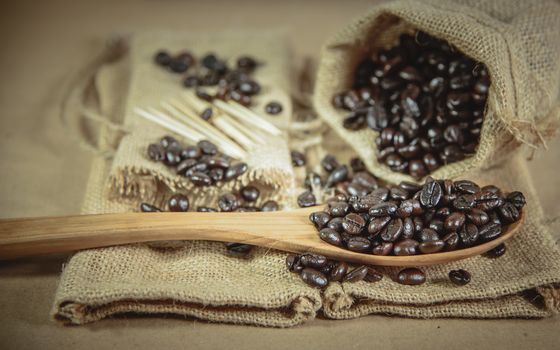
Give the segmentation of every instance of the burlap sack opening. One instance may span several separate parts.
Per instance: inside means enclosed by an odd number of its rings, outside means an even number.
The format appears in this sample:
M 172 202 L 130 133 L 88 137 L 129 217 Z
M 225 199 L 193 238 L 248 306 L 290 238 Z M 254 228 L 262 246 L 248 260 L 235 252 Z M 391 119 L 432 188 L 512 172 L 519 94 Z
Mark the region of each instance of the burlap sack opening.
M 170 192 L 181 192 L 196 197 L 215 198 L 221 193 L 239 188 L 248 184 L 253 184 L 260 188 L 264 198 L 282 201 L 287 195 L 284 190 L 292 185 L 293 173 L 286 136 L 267 137 L 267 144 L 249 151 L 248 158 L 244 160 L 249 165 L 249 171 L 236 180 L 220 184 L 216 187 L 196 187 L 187 179 L 177 175 L 173 169 L 149 160 L 146 153 L 147 146 L 151 143 L 158 142 L 160 137 L 172 133 L 142 118 L 134 112 L 134 108 L 159 107 L 162 102 L 171 98 L 180 98 L 182 92 L 182 79 L 185 75 L 171 73 L 154 64 L 153 57 L 158 50 L 165 49 L 172 53 L 189 50 L 197 57 L 213 52 L 233 65 L 240 55 L 251 55 L 263 63 L 255 72 L 254 77 L 262 86 L 262 91 L 254 101 L 252 109 L 282 130 L 286 130 L 292 110 L 289 95 L 289 51 L 284 34 L 278 31 L 242 33 L 237 32 L 219 33 L 147 33 L 135 36 L 130 42 L 131 62 L 131 81 L 125 109 L 124 126 L 131 132 L 123 137 L 116 152 L 110 175 L 110 196 L 113 200 L 135 204 L 142 201 L 160 205 L 165 201 L 164 194 Z M 269 117 L 264 111 L 264 105 L 273 100 L 283 104 L 283 113 Z M 206 203 L 200 202 L 194 204 L 202 206 Z
M 535 147 L 544 144 L 544 138 L 555 131 L 559 113 L 558 96 L 560 84 L 560 20 L 560 4 L 550 1 L 535 1 L 431 0 L 399 0 L 380 4 L 327 41 L 322 50 L 314 96 L 314 104 L 319 115 L 361 155 L 370 171 L 389 182 L 416 181 L 411 176 L 391 171 L 387 166 L 378 162 L 375 155 L 376 149 L 374 141 L 378 133 L 369 129 L 356 132 L 344 129 L 341 124 L 345 114 L 333 107 L 332 102 L 333 95 L 350 87 L 356 65 L 365 55 L 395 44 L 400 34 L 420 29 L 436 37 L 446 40 L 468 56 L 486 65 L 491 78 L 491 83 L 480 143 L 473 157 L 438 168 L 432 175 L 437 178 L 453 178 L 475 168 L 484 169 L 498 162 L 522 143 Z

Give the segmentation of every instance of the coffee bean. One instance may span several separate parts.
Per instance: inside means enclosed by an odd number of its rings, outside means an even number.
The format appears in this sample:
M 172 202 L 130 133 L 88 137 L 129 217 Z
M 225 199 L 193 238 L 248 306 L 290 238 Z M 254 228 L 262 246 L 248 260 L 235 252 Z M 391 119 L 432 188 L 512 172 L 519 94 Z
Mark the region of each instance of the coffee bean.
M 373 217 L 368 226 L 368 232 L 372 235 L 376 235 L 380 233 L 384 228 L 391 220 L 391 216 L 385 216 L 381 217 Z
M 338 201 L 340 202 L 333 202 L 329 203 L 329 208 L 330 214 L 334 217 L 342 217 L 346 215 L 347 214 L 350 207 L 348 203 L 346 202 L 342 202 Z
M 467 194 L 474 194 L 478 192 L 481 190 L 479 186 L 475 183 L 471 181 L 465 180 L 460 180 L 462 181 L 458 181 L 454 182 L 454 188 L 458 191 Z
M 279 210 L 279 206 L 277 202 L 273 200 L 269 200 L 264 203 L 261 208 L 261 211 L 266 212 L 278 211 Z
M 322 229 L 321 230 L 319 234 L 320 238 L 326 242 L 337 246 L 343 246 L 343 242 L 340 234 L 335 230 L 331 228 L 327 227 Z
M 465 216 L 466 215 L 461 212 L 454 212 L 447 217 L 444 222 L 444 226 L 446 231 L 451 232 L 456 232 L 464 225 L 465 221 Z
M 452 250 L 456 249 L 459 244 L 459 240 L 460 240 L 458 233 L 454 232 L 451 232 L 443 237 L 442 240 L 444 241 L 446 250 Z
M 506 247 L 504 243 L 500 244 L 499 245 L 483 254 L 483 256 L 487 257 L 488 258 L 497 258 L 501 256 L 506 253 Z
M 309 253 L 304 253 L 303 255 L 302 253 L 300 260 L 301 264 L 305 267 L 318 268 L 320 268 L 326 265 L 328 261 L 326 257 L 321 255 Z
M 246 163 L 242 162 L 233 165 L 228 168 L 225 173 L 224 178 L 225 181 L 229 181 L 238 177 L 244 174 L 248 169 L 248 167 Z
M 256 201 L 259 197 L 260 192 L 259 189 L 254 186 L 245 186 L 240 189 L 239 192 L 243 198 L 246 202 L 252 202 Z
M 349 265 L 344 262 L 338 262 L 335 266 L 331 271 L 329 276 L 329 280 L 332 281 L 341 281 L 345 277 L 347 272 L 349 268 L 348 266 Z
M 197 212 L 218 212 L 218 210 L 214 208 L 201 206 L 197 208 Z
M 432 241 L 427 241 L 420 243 L 418 247 L 421 253 L 425 254 L 429 254 L 436 253 L 440 251 L 444 248 L 446 243 L 442 240 L 430 240 Z
M 316 228 L 320 230 L 325 227 L 326 227 L 330 220 L 331 220 L 331 216 L 328 213 L 321 211 L 317 212 L 315 212 L 311 213 L 309 217 L 310 221 L 314 224 Z
M 397 204 L 394 203 L 396 202 L 384 202 L 377 204 L 370 208 L 369 211 L 369 215 L 373 217 L 390 216 L 394 215 L 398 209 Z
M 420 285 L 426 282 L 426 278 L 424 272 L 416 268 L 407 268 L 400 271 L 397 276 L 397 282 L 404 285 Z
M 347 249 L 349 250 L 357 252 L 365 252 L 370 250 L 371 246 L 371 245 L 370 241 L 366 238 L 359 236 L 354 236 L 350 238 L 349 238 L 347 242 L 346 241 Z
M 166 51 L 165 51 L 161 50 L 163 51 L 158 51 L 155 56 L 154 59 L 157 64 L 163 66 L 167 66 L 171 63 L 172 59 L 171 55 Z
M 326 155 L 321 161 L 321 165 L 324 170 L 329 173 L 333 171 L 335 169 L 340 166 L 340 165 L 336 159 L 333 155 Z
M 425 184 L 422 189 L 420 196 L 420 202 L 424 207 L 428 208 L 432 208 L 438 205 L 438 204 L 441 199 L 442 195 L 442 191 L 441 187 L 438 182 L 432 181 Z
M 200 114 L 200 116 L 203 120 L 208 121 L 210 120 L 213 114 L 212 108 L 205 108 Z
M 506 198 L 506 200 L 513 204 L 518 210 L 521 210 L 525 205 L 526 204 L 526 200 L 523 194 L 524 193 L 522 193 L 518 191 L 514 191 L 514 192 L 509 193 Z
M 358 214 L 354 213 L 349 213 L 351 214 L 346 215 L 343 220 L 342 222 L 342 226 L 345 232 L 352 235 L 356 235 L 360 234 L 363 230 L 365 226 L 366 222 L 363 217 Z
M 393 251 L 394 255 L 401 256 L 413 255 L 417 254 L 418 250 L 419 243 L 417 241 L 410 239 L 406 239 L 398 242 L 394 244 Z
M 452 283 L 459 286 L 463 286 L 467 284 L 471 281 L 471 276 L 469 272 L 465 270 L 461 269 L 457 270 L 451 270 L 449 273 L 449 278 Z
M 359 158 L 352 158 L 350 161 L 350 165 L 353 172 L 356 173 L 361 172 L 366 170 L 366 167 L 363 161 Z
M 218 200 L 218 206 L 222 212 L 229 212 L 233 211 L 238 208 L 241 204 L 238 198 L 238 197 L 231 193 L 228 193 L 221 195 Z
M 338 183 L 344 181 L 348 178 L 348 169 L 346 165 L 341 165 L 332 171 L 328 177 L 326 183 L 325 182 L 325 187 L 329 188 Z
M 477 226 L 480 226 L 485 224 L 489 222 L 490 219 L 487 213 L 482 210 L 474 208 L 472 210 L 466 213 L 467 217 L 471 222 Z
M 209 186 L 212 184 L 212 180 L 209 176 L 204 173 L 200 172 L 196 172 L 192 174 L 190 178 L 192 183 L 196 186 Z
M 384 255 L 382 256 L 389 255 L 393 250 L 393 243 L 389 242 L 383 242 L 373 248 L 372 253 L 372 254 L 377 255 Z
M 214 155 L 218 153 L 218 151 L 217 146 L 212 143 L 211 142 L 206 140 L 202 140 L 197 143 L 197 145 L 203 154 L 212 155 Z
M 365 187 L 368 191 L 368 193 L 372 190 L 376 189 L 378 186 L 377 181 L 374 176 L 367 172 L 364 171 L 355 173 L 351 181 Z
M 233 243 L 226 243 L 226 250 L 227 254 L 232 256 L 239 257 L 244 257 L 248 255 L 251 251 L 253 247 L 253 246 L 247 244 L 237 243 L 231 242 Z
M 286 259 L 286 264 L 289 271 L 298 273 L 302 271 L 303 270 L 303 266 L 301 263 L 300 256 L 293 254 L 289 254 Z
M 488 191 L 481 192 L 475 193 L 474 197 L 475 203 L 477 208 L 485 211 L 489 211 L 497 208 L 502 205 L 504 201 L 500 194 Z
M 352 283 L 356 282 L 361 281 L 365 278 L 368 272 L 368 267 L 364 265 L 360 265 L 362 266 L 357 267 L 351 271 L 346 274 L 343 279 L 343 282 L 347 282 Z
M 478 229 L 475 225 L 471 224 L 465 224 L 458 232 L 460 240 L 464 246 L 468 247 L 474 245 L 478 239 L 481 235 L 482 231 Z
M 334 217 L 334 218 L 330 220 L 327 226 L 332 229 L 340 233 L 341 233 L 344 231 L 342 225 L 343 218 L 341 217 Z
M 366 275 L 363 279 L 364 281 L 369 282 L 377 282 L 383 279 L 383 274 L 379 271 L 372 267 L 367 267 L 367 271 Z
M 187 196 L 180 194 L 174 194 L 168 201 L 168 206 L 170 211 L 175 212 L 187 212 L 190 204 L 188 199 Z
M 494 239 L 501 235 L 502 231 L 501 225 L 497 223 L 491 222 L 487 224 L 480 227 L 479 232 L 480 238 L 484 241 L 489 241 Z
M 312 206 L 316 205 L 316 199 L 313 193 L 309 191 L 305 191 L 298 196 L 297 201 L 299 207 L 303 208 Z
M 305 165 L 306 163 L 306 158 L 304 154 L 300 152 L 296 151 L 291 151 L 291 153 L 292 165 L 296 167 L 300 167 Z
M 140 208 L 141 212 L 161 212 L 162 210 L 154 206 L 147 203 L 141 203 Z
M 322 273 L 314 269 L 310 268 L 304 268 L 301 272 L 301 277 L 304 282 L 309 285 L 313 287 L 317 287 L 322 288 L 326 287 L 328 284 L 328 280 L 326 276 Z
M 419 241 L 424 242 L 439 240 L 439 236 L 436 230 L 429 228 L 423 228 L 418 235 L 418 237 Z
M 518 210 L 515 205 L 510 202 L 505 202 L 502 206 L 498 208 L 498 213 L 500 217 L 502 222 L 505 224 L 509 224 L 514 222 L 518 220 L 519 216 L 520 215 Z
M 265 112 L 272 115 L 276 115 L 281 113 L 283 109 L 282 105 L 280 103 L 273 101 L 274 102 L 269 102 L 265 107 Z
M 454 200 L 453 201 L 453 207 L 458 210 L 465 211 L 469 211 L 475 206 L 476 202 L 476 198 L 474 195 L 468 194 L 464 194 L 459 196 Z
M 389 221 L 389 222 L 380 233 L 380 236 L 383 241 L 392 242 L 393 242 L 397 241 L 400 237 L 402 233 L 403 229 L 403 223 L 402 219 L 398 218 L 396 218 Z

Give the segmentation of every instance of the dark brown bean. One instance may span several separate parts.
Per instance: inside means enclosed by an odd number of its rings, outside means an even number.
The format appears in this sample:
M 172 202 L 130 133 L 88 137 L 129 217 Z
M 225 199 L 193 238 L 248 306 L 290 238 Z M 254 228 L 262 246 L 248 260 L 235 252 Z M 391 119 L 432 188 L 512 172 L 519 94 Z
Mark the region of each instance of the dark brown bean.
M 397 276 L 397 282 L 404 285 L 420 285 L 426 282 L 426 278 L 425 273 L 416 268 L 407 268 L 400 271 Z
M 419 243 L 417 241 L 410 239 L 406 239 L 398 242 L 394 244 L 393 251 L 394 255 L 400 256 L 404 256 L 413 255 L 417 254 L 418 250 Z
M 357 267 L 351 271 L 346 274 L 343 279 L 343 282 L 348 282 L 352 283 L 360 281 L 364 279 L 368 273 L 368 267 L 364 265 L 360 265 L 362 266 Z
M 314 269 L 310 268 L 304 268 L 301 272 L 301 277 L 304 282 L 309 285 L 313 287 L 317 287 L 322 288 L 326 287 L 328 284 L 328 280 L 326 276 L 322 273 Z
M 184 195 L 180 194 L 176 194 L 169 198 L 168 205 L 170 211 L 175 212 L 187 212 L 189 208 L 190 204 L 188 197 Z
M 347 266 L 349 265 L 344 262 L 338 262 L 335 266 L 331 271 L 329 276 L 329 280 L 332 281 L 342 281 L 347 272 L 349 267 Z
M 459 286 L 463 286 L 467 284 L 471 281 L 471 276 L 469 272 L 465 270 L 461 269 L 457 269 L 459 270 L 451 270 L 449 273 L 449 278 L 452 283 Z

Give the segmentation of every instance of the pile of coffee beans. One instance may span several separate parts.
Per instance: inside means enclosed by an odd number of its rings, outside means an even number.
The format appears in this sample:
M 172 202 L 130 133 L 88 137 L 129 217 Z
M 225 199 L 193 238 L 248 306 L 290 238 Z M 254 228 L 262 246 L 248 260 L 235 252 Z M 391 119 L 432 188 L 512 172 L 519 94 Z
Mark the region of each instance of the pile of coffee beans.
M 252 97 L 260 93 L 261 87 L 259 83 L 253 79 L 252 74 L 257 68 L 259 64 L 255 58 L 245 55 L 238 58 L 235 67 L 230 67 L 226 61 L 220 58 L 213 53 L 206 54 L 198 61 L 190 51 L 184 51 L 174 55 L 164 50 L 156 52 L 154 59 L 155 63 L 165 68 L 174 73 L 184 73 L 195 69 L 195 73 L 187 75 L 183 81 L 183 85 L 188 88 L 212 87 L 216 86 L 218 91 L 212 96 L 208 95 L 203 97 L 218 98 L 225 100 L 233 100 L 243 105 L 247 106 L 251 105 Z M 277 111 L 274 107 L 272 112 Z
M 363 162 L 358 158 L 354 158 L 350 160 L 350 166 L 341 164 L 338 161 L 333 155 L 326 155 L 321 161 L 321 166 L 325 174 L 322 178 L 320 174 L 311 171 L 307 176 L 304 185 L 308 190 L 299 195 L 297 200 L 300 207 L 307 207 L 316 205 L 316 199 L 312 192 L 313 188 L 318 188 L 324 190 L 333 189 L 339 194 L 343 196 L 364 196 L 378 188 L 378 184 L 377 180 L 371 173 L 366 170 Z M 293 152 L 292 159 L 295 165 Z
M 268 211 L 279 211 L 279 204 L 273 200 L 266 201 L 259 208 L 254 203 L 259 199 L 260 193 L 258 188 L 251 185 L 240 188 L 239 193 L 233 193 L 229 192 L 223 194 L 218 198 L 217 207 L 199 206 L 195 211 L 202 212 L 245 212 Z M 190 201 L 187 195 L 178 193 L 172 195 L 167 202 L 167 210 L 171 212 L 186 212 L 191 209 Z M 253 246 L 241 243 L 230 242 L 225 243 L 227 254 L 238 257 L 246 257 L 251 251 Z M 140 212 L 162 212 L 163 210 L 155 206 L 148 203 L 140 203 Z
M 346 129 L 357 130 L 368 127 L 380 133 L 376 139 L 377 159 L 395 171 L 409 174 L 416 178 L 422 178 L 443 165 L 461 160 L 473 154 L 478 146 L 490 81 L 488 73 L 484 65 L 469 58 L 446 42 L 430 36 L 420 31 L 414 36 L 402 34 L 398 45 L 386 50 L 381 50 L 375 55 L 360 62 L 356 69 L 352 89 L 334 96 L 333 103 L 335 107 L 351 111 L 342 123 Z
M 287 267 L 290 272 L 298 273 L 304 282 L 313 287 L 325 288 L 331 282 L 356 282 L 360 281 L 375 282 L 379 281 L 383 278 L 383 274 L 373 267 L 362 265 L 355 267 L 351 267 L 345 262 L 330 260 L 321 255 L 306 253 L 301 255 L 297 255 L 291 254 L 287 256 L 286 263 Z
M 248 169 L 247 163 L 242 162 L 238 162 L 226 154 L 219 152 L 218 147 L 209 141 L 203 140 L 194 145 L 184 146 L 179 143 L 176 139 L 170 136 L 165 136 L 157 143 L 150 144 L 147 149 L 148 157 L 152 160 L 158 162 L 162 162 L 169 167 L 174 168 L 178 175 L 186 177 L 196 186 L 208 186 L 215 185 L 220 182 L 225 182 L 233 180 L 245 173 Z
M 422 254 L 428 254 L 465 248 L 490 241 L 500 236 L 506 226 L 518 220 L 522 209 L 525 204 L 525 198 L 521 192 L 504 193 L 497 187 L 492 185 L 481 187 L 472 181 L 464 180 L 457 181 L 445 180 L 437 180 L 427 177 L 424 186 L 402 181 L 398 186 L 378 187 L 364 196 L 338 194 L 328 202 L 325 210 L 312 213 L 309 218 L 318 230 L 321 239 L 331 244 L 357 252 L 378 255 L 393 255 L 400 256 Z

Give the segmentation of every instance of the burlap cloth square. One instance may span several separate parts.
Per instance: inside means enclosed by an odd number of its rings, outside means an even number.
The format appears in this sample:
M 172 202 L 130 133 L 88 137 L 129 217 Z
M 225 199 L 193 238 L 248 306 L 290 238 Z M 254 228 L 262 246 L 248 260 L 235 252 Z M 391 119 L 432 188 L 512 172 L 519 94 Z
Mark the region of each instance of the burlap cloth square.
M 547 317 L 560 310 L 560 294 L 557 286 L 560 282 L 560 253 L 543 222 L 542 214 L 524 160 L 518 155 L 513 155 L 509 160 L 483 172 L 463 174 L 483 184 L 495 184 L 506 189 L 522 190 L 528 198 L 526 222 L 520 233 L 507 244 L 507 253 L 498 259 L 477 257 L 450 264 L 425 268 L 429 281 L 421 286 L 410 287 L 397 284 L 391 278 L 398 268 L 388 268 L 384 279 L 377 283 L 333 283 L 323 292 L 308 286 L 296 275 L 285 269 L 285 253 L 258 247 L 247 260 L 228 257 L 222 244 L 209 242 L 188 242 L 180 249 L 158 249 L 143 245 L 131 245 L 78 252 L 66 263 L 55 298 L 52 312 L 54 319 L 71 324 L 83 324 L 115 315 L 130 313 L 159 315 L 170 314 L 189 316 L 211 321 L 279 327 L 289 327 L 311 320 L 319 313 L 325 317 L 341 319 L 376 313 L 426 318 L 441 317 L 489 318 L 512 317 Z M 92 167 L 82 213 L 103 213 L 135 210 L 135 201 L 124 195 L 122 201 L 108 200 L 115 197 L 114 176 L 115 164 L 122 146 L 121 142 L 114 158 L 98 157 Z M 135 59 L 136 54 L 132 45 L 130 59 L 102 68 L 96 78 L 100 113 L 118 119 L 130 71 L 130 89 L 134 89 Z M 323 144 L 309 147 L 308 154 L 333 153 L 345 160 L 352 152 L 330 131 L 323 135 Z M 473 275 L 472 283 L 463 287 L 452 286 L 445 277 L 451 268 L 465 268 Z M 103 124 L 99 132 L 99 148 L 115 146 L 114 129 Z M 538 307 L 518 294 L 534 287 L 543 298 L 544 304 Z M 291 169 L 289 194 L 300 191 L 294 184 L 300 180 Z M 144 143 L 128 148 L 127 152 L 139 152 L 133 159 L 143 158 Z M 217 41 L 213 47 L 221 47 Z

